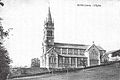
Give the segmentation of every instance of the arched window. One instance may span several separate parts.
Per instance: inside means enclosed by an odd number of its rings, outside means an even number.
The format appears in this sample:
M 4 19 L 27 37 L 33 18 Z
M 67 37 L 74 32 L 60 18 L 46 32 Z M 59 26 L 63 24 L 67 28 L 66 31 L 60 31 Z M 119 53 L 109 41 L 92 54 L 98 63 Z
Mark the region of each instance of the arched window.
M 98 53 L 94 48 L 90 53 L 90 59 L 98 59 Z
M 50 57 L 49 58 L 49 63 L 56 63 L 56 57 L 52 56 Z

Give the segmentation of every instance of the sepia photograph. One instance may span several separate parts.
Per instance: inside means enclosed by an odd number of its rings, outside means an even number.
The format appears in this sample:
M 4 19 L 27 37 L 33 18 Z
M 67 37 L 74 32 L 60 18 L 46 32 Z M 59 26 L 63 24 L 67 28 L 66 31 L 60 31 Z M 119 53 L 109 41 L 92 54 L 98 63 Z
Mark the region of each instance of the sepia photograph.
M 120 80 L 120 42 L 119 38 L 120 30 L 120 0 L 0 0 L 0 80 Z

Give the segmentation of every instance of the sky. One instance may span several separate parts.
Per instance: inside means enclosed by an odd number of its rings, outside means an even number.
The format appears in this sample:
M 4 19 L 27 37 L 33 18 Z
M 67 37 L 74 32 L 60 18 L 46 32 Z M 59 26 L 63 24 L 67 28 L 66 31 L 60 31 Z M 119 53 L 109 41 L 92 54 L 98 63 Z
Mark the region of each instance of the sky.
M 120 1 L 118 0 L 48 0 L 3 0 L 4 4 L 5 4 L 4 7 L 0 7 L 0 15 L 3 19 L 2 24 L 6 31 L 9 27 L 14 29 L 10 31 L 10 34 L 9 39 L 6 40 L 6 48 L 8 49 L 9 55 L 13 61 L 11 64 L 12 65 L 16 67 L 21 66 L 30 66 L 32 57 L 33 58 L 40 58 L 40 57 L 42 53 L 42 47 L 44 22 L 47 16 L 48 10 L 48 6 L 50 6 L 52 17 L 54 20 L 55 34 L 54 32 L 55 38 L 55 42 L 68 43 L 81 44 L 92 45 L 93 43 L 92 44 L 93 40 L 96 45 L 100 45 L 102 47 L 107 51 L 115 50 L 120 49 L 120 42 L 119 38 L 120 30 Z M 101 5 L 101 7 L 93 6 L 94 4 Z M 83 4 L 84 6 L 77 6 L 77 4 Z M 86 6 L 87 5 L 93 5 L 91 6 Z

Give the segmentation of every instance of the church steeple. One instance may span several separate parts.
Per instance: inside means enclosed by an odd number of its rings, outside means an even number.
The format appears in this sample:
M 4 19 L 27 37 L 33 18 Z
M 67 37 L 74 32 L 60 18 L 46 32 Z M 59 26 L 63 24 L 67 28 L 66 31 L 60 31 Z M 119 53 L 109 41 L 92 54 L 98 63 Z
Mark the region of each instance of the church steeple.
M 52 22 L 52 19 L 51 14 L 50 7 L 48 7 L 48 21 Z
M 54 27 L 54 23 L 52 19 L 50 8 L 49 6 L 48 8 L 48 14 L 46 18 L 46 19 L 45 23 L 44 21 L 45 27 L 52 27 L 53 28 Z
M 50 12 L 50 7 L 48 7 L 48 14 L 44 23 L 44 31 L 43 44 L 44 49 L 43 50 L 45 54 L 46 52 L 49 48 L 50 48 L 54 46 L 54 22 L 52 21 L 51 10 Z

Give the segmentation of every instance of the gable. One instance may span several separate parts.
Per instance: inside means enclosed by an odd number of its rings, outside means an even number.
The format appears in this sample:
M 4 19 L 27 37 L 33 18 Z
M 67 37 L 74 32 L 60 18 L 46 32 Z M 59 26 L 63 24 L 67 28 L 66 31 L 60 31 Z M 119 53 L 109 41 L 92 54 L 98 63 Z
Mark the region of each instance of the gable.
M 98 48 L 93 44 L 88 50 L 89 54 L 89 58 L 92 60 L 99 60 L 100 52 Z
M 55 47 L 51 48 L 48 52 L 47 50 L 47 55 L 50 56 L 56 56 L 57 54 L 57 53 L 54 48 Z
M 99 52 L 100 50 L 103 51 L 105 50 L 101 47 L 99 46 L 97 46 L 94 44 L 90 46 L 85 50 L 88 51 L 92 48 L 94 48 L 98 50 Z
M 90 51 L 94 50 L 99 52 L 99 50 L 97 46 L 93 44 L 93 45 L 88 48 L 88 51 Z
M 100 52 L 96 45 L 93 44 L 88 50 L 88 51 L 90 54 L 91 55 L 92 54 L 96 55 L 96 56 L 100 54 Z

